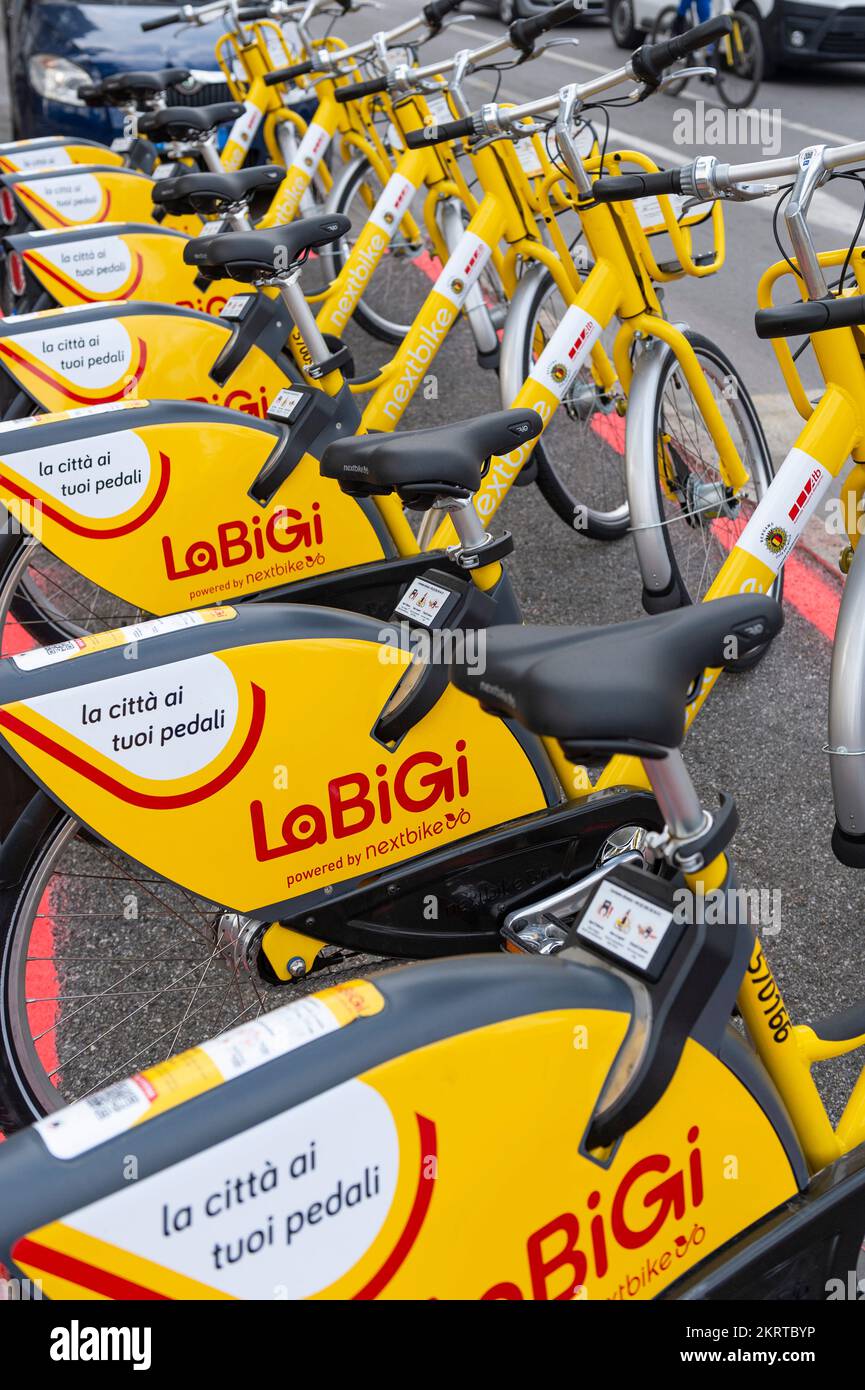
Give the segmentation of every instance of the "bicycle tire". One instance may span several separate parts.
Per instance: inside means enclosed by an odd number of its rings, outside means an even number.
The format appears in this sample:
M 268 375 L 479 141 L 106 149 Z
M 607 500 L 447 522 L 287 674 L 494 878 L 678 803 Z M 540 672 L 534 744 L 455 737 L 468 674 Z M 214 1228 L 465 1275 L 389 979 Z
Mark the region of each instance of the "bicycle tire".
M 728 109 L 743 109 L 751 106 L 762 81 L 764 66 L 764 51 L 759 24 L 746 12 L 739 10 L 732 16 L 734 24 L 733 32 L 716 46 L 714 57 L 715 75 L 715 86 L 722 101 Z M 748 84 L 743 90 L 731 86 L 734 79 Z M 728 48 L 732 55 L 731 66 L 723 66 Z
M 694 520 L 692 480 L 694 476 L 693 447 L 670 449 L 670 432 L 664 410 L 665 393 L 679 369 L 673 349 L 666 347 L 651 412 L 652 436 L 656 441 L 666 439 L 664 449 L 655 448 L 656 461 L 665 460 L 665 478 L 660 467 L 655 466 L 656 517 L 651 524 L 659 526 L 668 557 L 680 606 L 702 601 L 714 577 L 736 540 L 727 518 L 710 518 L 714 524 L 708 528 L 701 519 Z M 758 503 L 774 477 L 774 465 L 757 412 L 743 379 L 726 353 L 707 337 L 691 331 L 686 335 L 710 382 L 736 385 L 726 398 L 734 403 L 729 412 L 746 445 L 746 460 L 753 482 L 753 489 Z M 713 573 L 706 558 L 699 567 L 699 584 L 694 584 L 688 552 L 695 534 L 702 540 L 708 557 L 710 545 L 718 563 Z M 768 649 L 768 644 L 741 658 L 729 660 L 724 669 L 741 672 L 756 666 Z M 783 571 L 769 590 L 780 603 L 783 595 Z M 752 509 L 750 501 L 741 501 L 738 509 L 748 516 Z M 693 403 L 689 388 L 682 376 L 682 386 Z M 690 452 L 692 462 L 686 465 L 684 456 Z

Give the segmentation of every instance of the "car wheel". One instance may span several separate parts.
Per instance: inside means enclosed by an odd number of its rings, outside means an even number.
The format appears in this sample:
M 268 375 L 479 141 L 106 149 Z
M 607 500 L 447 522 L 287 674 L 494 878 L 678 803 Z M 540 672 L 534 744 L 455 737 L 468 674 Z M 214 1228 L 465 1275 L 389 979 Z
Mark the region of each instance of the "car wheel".
M 763 19 L 756 6 L 750 3 L 745 3 L 737 7 L 750 16 L 759 27 L 763 48 L 762 79 L 770 79 L 777 76 L 778 66 L 777 61 L 770 56 L 770 38 L 769 27 Z
M 616 46 L 622 49 L 632 50 L 640 44 L 642 36 L 641 32 L 635 28 L 634 0 L 607 0 L 612 34 Z

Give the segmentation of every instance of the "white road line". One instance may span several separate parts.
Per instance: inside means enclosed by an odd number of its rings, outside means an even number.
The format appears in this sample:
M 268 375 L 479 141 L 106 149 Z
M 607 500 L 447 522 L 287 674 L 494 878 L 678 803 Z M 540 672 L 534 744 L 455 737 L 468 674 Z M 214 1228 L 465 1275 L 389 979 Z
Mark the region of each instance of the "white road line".
M 859 212 L 828 192 L 820 191 L 815 199 L 809 218 L 811 222 L 827 230 L 850 236 L 856 228 Z M 683 164 L 683 151 L 657 144 L 640 135 L 639 148 L 663 166 Z M 782 119 L 782 124 L 807 134 L 816 134 L 835 143 L 849 143 L 853 138 L 829 132 L 818 132 L 814 128 Z M 609 69 L 552 51 L 544 55 L 550 59 L 603 74 Z M 497 36 L 460 25 L 452 25 L 450 31 L 463 33 L 481 41 L 493 39 Z M 610 135 L 625 146 L 633 148 L 637 138 L 634 134 L 611 127 Z M 756 201 L 753 205 L 769 216 L 774 208 L 773 199 Z M 680 95 L 696 103 L 699 98 L 686 92 Z
M 842 144 L 853 143 L 856 137 L 842 134 L 792 120 L 782 114 L 778 119 L 784 128 L 801 133 L 832 144 Z M 607 67 L 570 55 L 551 50 L 544 55 L 545 59 L 585 69 L 589 73 L 602 74 L 610 70 Z M 460 32 L 482 40 L 492 40 L 499 36 L 480 32 L 465 26 L 455 25 L 451 27 L 454 32 Z M 696 104 L 700 97 L 686 90 L 678 95 L 682 99 Z

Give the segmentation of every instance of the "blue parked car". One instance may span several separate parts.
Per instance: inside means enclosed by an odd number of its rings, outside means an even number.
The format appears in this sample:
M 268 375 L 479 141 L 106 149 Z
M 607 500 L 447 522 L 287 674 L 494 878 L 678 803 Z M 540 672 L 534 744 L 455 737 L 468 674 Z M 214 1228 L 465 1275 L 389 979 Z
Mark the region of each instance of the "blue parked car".
M 74 3 L 70 0 L 7 0 L 7 36 L 14 135 L 18 138 L 60 134 L 107 142 L 120 133 L 121 121 L 119 114 L 86 107 L 77 95 L 78 86 L 117 71 L 185 67 L 191 69 L 200 84 L 194 93 L 169 93 L 171 103 L 196 105 L 229 100 L 230 94 L 214 58 L 214 45 L 224 30 L 220 22 L 197 28 L 171 26 L 148 33 L 141 32 L 141 22 L 178 9 L 159 0 L 91 0 L 87 3 Z

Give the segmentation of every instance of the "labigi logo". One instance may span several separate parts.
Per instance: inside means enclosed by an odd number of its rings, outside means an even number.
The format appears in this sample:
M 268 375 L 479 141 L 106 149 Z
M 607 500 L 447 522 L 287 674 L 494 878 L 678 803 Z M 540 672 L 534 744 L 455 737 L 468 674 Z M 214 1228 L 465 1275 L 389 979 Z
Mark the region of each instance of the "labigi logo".
M 251 392 L 243 388 L 235 388 L 223 396 L 216 392 L 209 396 L 197 396 L 186 398 L 191 401 L 208 404 L 213 403 L 229 409 L 234 409 L 258 419 L 266 419 L 269 404 L 266 387 L 259 386 Z
M 408 353 L 401 376 L 392 386 L 389 400 L 383 405 L 384 414 L 394 422 L 398 422 L 417 385 L 421 381 L 426 366 L 431 362 L 453 322 L 454 311 L 441 305 L 435 312 L 432 320 L 421 328 L 417 341 Z
M 249 806 L 256 860 L 264 862 L 300 852 L 392 823 L 397 810 L 420 816 L 443 803 L 441 820 L 425 825 L 424 839 L 433 838 L 458 822 L 460 816 L 445 809 L 469 795 L 469 768 L 465 741 L 461 739 L 455 745 L 456 758 L 450 763 L 436 751 L 419 751 L 407 757 L 394 768 L 378 763 L 372 776 L 359 770 L 329 780 L 321 805 L 309 802 L 296 804 L 283 819 L 277 837 L 268 833 L 263 802 L 256 800 Z M 392 838 L 391 849 L 398 849 L 418 841 L 419 831 L 404 830 Z
M 351 315 L 382 254 L 387 246 L 387 239 L 383 233 L 377 231 L 364 247 L 356 247 L 340 291 L 340 298 L 331 313 L 331 322 L 335 328 L 344 327 Z
M 599 1189 L 589 1191 L 582 1217 L 567 1210 L 530 1234 L 525 1245 L 529 1288 L 525 1293 L 517 1282 L 499 1282 L 481 1294 L 481 1300 L 570 1299 L 591 1293 L 593 1281 L 604 1279 L 612 1269 L 616 1278 L 623 1258 L 648 1246 L 667 1227 L 680 1226 L 662 1252 L 627 1270 L 609 1297 L 618 1300 L 649 1296 L 671 1281 L 705 1241 L 705 1227 L 693 1219 L 693 1213 L 703 1204 L 704 1192 L 701 1152 L 696 1145 L 700 1130 L 694 1124 L 686 1135 L 692 1148 L 678 1168 L 667 1153 L 652 1153 L 631 1164 L 610 1196 L 604 1197 Z
M 187 548 L 181 563 L 176 559 L 172 540 L 168 535 L 161 538 L 167 578 L 172 582 L 223 568 L 230 568 L 269 558 L 268 552 L 286 554 L 303 547 L 308 549 L 323 544 L 323 531 L 319 502 L 313 502 L 311 519 L 305 520 L 299 510 L 286 507 L 280 508 L 267 518 L 253 516 L 248 522 L 240 519 L 218 524 L 214 537 L 195 540 Z

